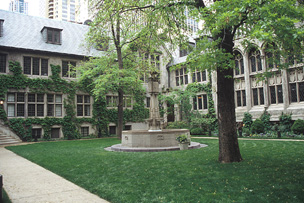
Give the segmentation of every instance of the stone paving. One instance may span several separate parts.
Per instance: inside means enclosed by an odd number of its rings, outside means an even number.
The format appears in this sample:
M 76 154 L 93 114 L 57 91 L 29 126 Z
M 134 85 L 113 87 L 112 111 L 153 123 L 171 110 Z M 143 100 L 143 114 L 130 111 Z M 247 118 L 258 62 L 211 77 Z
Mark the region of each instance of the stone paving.
M 13 203 L 82 203 L 86 202 L 95 203 L 106 203 L 107 201 L 102 199 L 97 196 L 57 175 L 45 169 L 34 163 L 29 161 L 2 147 L 0 147 L 0 173 L 3 177 L 3 186 L 9 197 Z

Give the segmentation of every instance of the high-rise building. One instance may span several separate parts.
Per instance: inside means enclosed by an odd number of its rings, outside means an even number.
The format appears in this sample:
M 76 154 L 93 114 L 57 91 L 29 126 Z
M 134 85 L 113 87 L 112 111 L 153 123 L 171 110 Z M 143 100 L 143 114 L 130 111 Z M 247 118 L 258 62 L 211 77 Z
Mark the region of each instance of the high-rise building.
M 28 14 L 28 2 L 26 2 L 23 0 L 11 0 L 10 2 L 9 9 L 10 11 L 17 12 L 21 13 Z
M 51 19 L 56 19 L 64 21 L 78 22 L 82 22 L 86 20 L 87 16 L 87 1 L 85 0 L 46 0 L 47 2 L 47 17 Z

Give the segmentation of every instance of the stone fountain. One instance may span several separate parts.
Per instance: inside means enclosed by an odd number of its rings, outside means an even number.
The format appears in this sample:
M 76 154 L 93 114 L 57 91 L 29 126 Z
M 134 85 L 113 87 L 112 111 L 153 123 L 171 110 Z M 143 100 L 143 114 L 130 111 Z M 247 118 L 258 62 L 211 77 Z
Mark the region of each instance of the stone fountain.
M 161 129 L 163 120 L 160 116 L 159 109 L 159 104 L 158 100 L 159 88 L 158 75 L 159 74 L 155 73 L 151 75 L 148 85 L 148 91 L 150 94 L 150 114 L 149 119 L 146 120 L 149 126 L 149 130 L 140 130 L 122 131 L 122 143 L 117 145 L 113 145 L 109 150 L 114 151 L 129 151 L 133 152 L 156 151 L 162 151 L 179 150 L 178 143 L 176 140 L 177 135 L 186 134 L 190 141 L 190 133 L 188 129 Z M 202 147 L 199 143 L 191 142 L 189 148 L 198 148 Z

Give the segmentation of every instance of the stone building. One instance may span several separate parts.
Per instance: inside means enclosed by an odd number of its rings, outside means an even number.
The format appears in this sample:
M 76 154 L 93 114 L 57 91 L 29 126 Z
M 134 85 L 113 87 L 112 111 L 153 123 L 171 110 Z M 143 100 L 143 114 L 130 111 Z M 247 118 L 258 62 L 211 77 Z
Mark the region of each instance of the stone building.
M 89 28 L 88 26 L 62 21 L 41 18 L 0 10 L 0 77 L 14 74 L 9 69 L 9 61 L 18 61 L 22 69 L 22 74 L 31 79 L 51 80 L 53 75 L 52 65 L 60 67 L 60 78 L 68 82 L 76 81 L 76 73 L 73 67 L 78 65 L 82 61 L 91 56 L 97 56 L 102 52 L 95 49 L 88 49 L 83 46 L 85 35 Z M 235 53 L 235 93 L 236 115 L 238 123 L 242 120 L 245 111 L 252 114 L 254 119 L 258 118 L 265 110 L 271 114 L 271 121 L 277 121 L 282 112 L 292 114 L 293 121 L 299 118 L 304 119 L 304 77 L 302 60 L 293 60 L 293 65 L 287 70 L 278 70 L 274 63 L 271 70 L 276 73 L 266 81 L 259 81 L 256 76 L 271 66 L 267 62 L 268 53 L 265 53 L 265 44 L 257 43 L 255 48 L 245 49 L 236 42 Z M 97 134 L 98 130 L 92 123 L 94 103 L 94 99 L 88 92 L 76 91 L 71 102 L 69 95 L 64 92 L 48 90 L 47 92 L 32 91 L 32 87 L 18 88 L 9 88 L 0 94 L 3 103 L 3 107 L 8 119 L 21 118 L 27 119 L 31 118 L 35 119 L 54 118 L 63 119 L 67 117 L 67 110 L 65 106 L 65 100 L 69 101 L 75 105 L 75 117 L 80 120 L 77 127 L 82 136 L 87 136 L 91 134 Z M 163 94 L 167 94 L 171 89 L 184 88 L 189 84 L 195 82 L 203 84 L 212 83 L 212 95 L 215 106 L 217 102 L 216 89 L 216 73 L 205 71 L 188 72 L 185 67 L 172 71 L 169 67 L 186 62 L 189 50 L 179 49 L 174 53 L 172 58 L 164 51 L 152 55 L 142 54 L 143 58 L 160 70 L 160 89 Z M 193 108 L 203 114 L 208 112 L 209 104 L 206 92 L 199 92 L 196 97 L 191 99 L 193 103 Z M 63 126 L 59 124 L 50 125 L 50 138 L 64 138 Z M 181 120 L 180 110 L 175 106 L 170 114 L 165 114 L 164 125 L 169 122 Z M 147 123 L 142 122 L 127 122 L 125 124 L 125 130 L 138 129 L 148 129 Z M 117 95 L 110 94 L 106 96 L 107 109 L 116 109 Z M 33 135 L 41 137 L 45 134 L 45 127 L 35 123 L 31 125 Z M 125 109 L 133 109 L 134 98 L 125 97 Z M 115 121 L 110 121 L 106 126 L 111 135 L 116 133 Z M 148 75 L 143 74 L 141 78 L 146 88 Z M 147 93 L 145 102 L 146 108 L 149 108 L 149 94 Z M 190 28 L 195 31 L 198 25 L 190 23 Z M 195 40 L 190 39 L 189 46 L 195 46 Z M 4 129 L 4 121 L 0 121 L 0 127 Z M 162 106 L 168 108 L 167 103 Z
M 236 116 L 237 122 L 241 122 L 246 111 L 253 115 L 253 119 L 259 118 L 266 110 L 271 116 L 271 121 L 278 121 L 281 114 L 284 113 L 291 114 L 293 120 L 300 119 L 304 119 L 304 86 L 303 59 L 292 56 L 288 59 L 293 61 L 288 70 L 279 70 L 275 64 L 268 64 L 267 58 L 269 54 L 265 51 L 266 45 L 261 42 L 256 44 L 254 48 L 248 49 L 244 48 L 240 45 L 240 41 L 236 40 L 235 53 L 235 69 L 234 73 L 235 85 L 235 94 Z M 161 84 L 166 88 L 184 88 L 189 84 L 195 82 L 205 84 L 210 81 L 208 75 L 211 74 L 213 98 L 216 107 L 217 100 L 216 93 L 216 75 L 214 72 L 200 71 L 190 72 L 184 68 L 170 72 L 169 67 L 186 62 L 188 51 L 182 50 L 177 50 L 167 69 L 169 77 L 165 84 Z M 208 105 L 205 91 L 197 94 L 199 98 L 192 108 L 197 110 L 202 113 L 207 113 Z M 259 80 L 257 75 L 266 71 L 266 68 L 273 73 L 271 77 L 263 81 Z M 180 113 L 176 108 L 174 120 L 180 120 Z M 190 41 L 191 46 L 195 46 L 195 41 Z
M 94 49 L 88 50 L 83 45 L 85 34 L 88 30 L 88 26 L 61 21 L 57 21 L 44 18 L 34 17 L 6 11 L 0 10 L 0 76 L 7 75 L 12 75 L 12 71 L 9 70 L 9 61 L 15 61 L 19 62 L 22 68 L 22 73 L 31 79 L 37 79 L 46 80 L 52 77 L 51 65 L 59 65 L 61 68 L 60 73 L 60 77 L 68 82 L 76 80 L 76 75 L 73 66 L 77 66 L 80 62 L 90 56 L 97 56 L 100 52 Z M 8 119 L 15 118 L 43 118 L 47 117 L 62 118 L 66 117 L 66 111 L 64 107 L 64 102 L 68 95 L 57 91 L 51 91 L 42 93 L 36 92 L 31 92 L 31 87 L 27 87 L 20 89 L 7 89 L 5 95 L 3 107 L 6 112 Z M 93 98 L 87 93 L 78 91 L 75 96 L 76 114 L 76 118 L 92 118 Z M 83 122 L 80 126 L 79 130 L 84 137 L 96 131 L 91 124 Z M 62 126 L 55 125 L 51 127 L 51 138 L 59 138 L 63 137 Z M 32 125 L 32 132 L 42 138 L 44 131 L 41 125 Z

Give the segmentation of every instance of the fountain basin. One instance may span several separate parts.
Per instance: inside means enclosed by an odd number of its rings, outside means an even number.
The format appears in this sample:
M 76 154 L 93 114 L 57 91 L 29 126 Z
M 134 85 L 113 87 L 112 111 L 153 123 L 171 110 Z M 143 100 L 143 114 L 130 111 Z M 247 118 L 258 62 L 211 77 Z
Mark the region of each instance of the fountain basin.
M 190 133 L 188 129 L 165 129 L 163 130 L 143 130 L 123 131 L 122 134 L 122 142 L 121 147 L 136 148 L 140 147 L 145 148 L 166 147 L 173 147 L 178 146 L 178 142 L 176 141 L 176 137 L 182 134 L 186 134 L 190 141 Z

